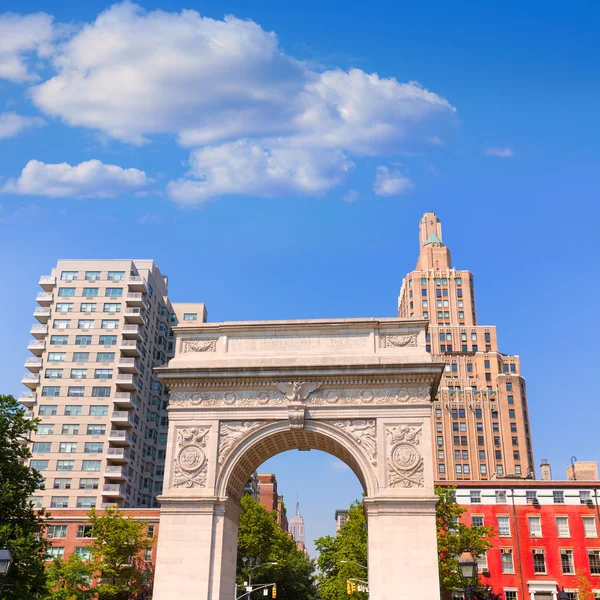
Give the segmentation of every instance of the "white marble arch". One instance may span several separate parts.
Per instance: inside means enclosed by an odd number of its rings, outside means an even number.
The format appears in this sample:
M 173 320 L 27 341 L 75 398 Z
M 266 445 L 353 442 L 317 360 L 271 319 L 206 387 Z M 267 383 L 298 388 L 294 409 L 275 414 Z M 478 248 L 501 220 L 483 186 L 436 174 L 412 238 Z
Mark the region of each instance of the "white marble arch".
M 325 451 L 343 460 L 355 473 L 365 489 L 365 509 L 369 530 L 368 567 L 371 599 L 380 600 L 417 597 L 439 600 L 431 430 L 431 402 L 444 365 L 434 363 L 425 349 L 425 321 L 390 319 L 346 319 L 336 320 L 202 324 L 177 327 L 177 355 L 161 372 L 162 381 L 170 388 L 169 429 L 153 600 L 230 600 L 234 599 L 239 500 L 249 475 L 270 456 L 292 449 Z

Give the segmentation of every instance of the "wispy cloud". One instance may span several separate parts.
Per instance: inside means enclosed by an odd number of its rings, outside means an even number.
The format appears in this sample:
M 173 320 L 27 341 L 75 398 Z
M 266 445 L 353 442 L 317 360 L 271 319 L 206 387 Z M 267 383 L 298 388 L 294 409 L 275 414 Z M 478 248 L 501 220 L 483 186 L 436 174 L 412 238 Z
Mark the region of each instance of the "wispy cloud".
M 396 196 L 411 191 L 414 187 L 409 178 L 403 175 L 397 170 L 391 170 L 385 166 L 377 166 L 376 175 L 373 185 L 373 190 L 376 195 L 381 196 Z
M 342 198 L 343 202 L 351 203 L 356 202 L 359 198 L 359 192 L 356 190 L 349 190 Z
M 488 147 L 484 149 L 484 154 L 487 156 L 499 157 L 504 158 L 510 158 L 514 157 L 513 150 L 509 147 L 495 147 L 491 146 L 493 147 Z
M 137 219 L 138 223 L 142 225 L 159 225 L 164 223 L 165 219 L 164 215 L 148 213 L 148 212 L 142 216 Z
M 14 112 L 6 112 L 0 114 L 0 139 L 3 139 L 15 136 L 25 130 L 44 125 L 45 121 L 40 117 L 30 117 L 19 115 Z

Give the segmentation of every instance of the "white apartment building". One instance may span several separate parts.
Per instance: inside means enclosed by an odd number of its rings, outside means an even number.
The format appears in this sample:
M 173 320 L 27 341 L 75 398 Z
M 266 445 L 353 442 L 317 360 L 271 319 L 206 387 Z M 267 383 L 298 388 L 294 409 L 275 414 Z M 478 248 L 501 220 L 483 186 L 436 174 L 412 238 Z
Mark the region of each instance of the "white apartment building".
M 121 507 L 157 507 L 156 497 L 162 490 L 168 419 L 167 414 L 168 394 L 154 373 L 154 368 L 167 362 L 174 352 L 175 339 L 171 327 L 180 320 L 206 321 L 204 304 L 172 305 L 168 298 L 168 282 L 152 260 L 60 260 L 49 276 L 42 276 L 34 315 L 38 322 L 31 330 L 33 338 L 27 347 L 33 356 L 26 359 L 23 383 L 30 390 L 21 395 L 20 402 L 29 409 L 28 415 L 41 421 L 31 439 L 31 464 L 45 476 L 45 488 L 38 491 L 33 499 L 36 506 L 47 508 L 87 508 L 114 505 Z

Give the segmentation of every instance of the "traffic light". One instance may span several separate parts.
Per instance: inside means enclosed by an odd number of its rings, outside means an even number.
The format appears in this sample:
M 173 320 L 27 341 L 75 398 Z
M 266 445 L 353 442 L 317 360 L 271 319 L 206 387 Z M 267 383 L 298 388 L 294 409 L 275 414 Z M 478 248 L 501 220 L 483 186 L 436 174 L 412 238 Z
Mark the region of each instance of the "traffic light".
M 348 580 L 347 581 L 347 594 L 350 595 L 354 594 L 357 590 L 357 586 L 356 582 L 350 580 L 350 579 Z
M 277 587 L 275 583 L 272 588 L 272 598 L 275 599 L 277 595 Z

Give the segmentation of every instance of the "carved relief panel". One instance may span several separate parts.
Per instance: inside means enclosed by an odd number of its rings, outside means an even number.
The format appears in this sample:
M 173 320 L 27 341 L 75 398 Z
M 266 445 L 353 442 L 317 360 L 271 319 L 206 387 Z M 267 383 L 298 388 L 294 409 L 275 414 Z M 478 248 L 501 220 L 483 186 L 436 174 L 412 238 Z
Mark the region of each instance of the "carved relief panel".
M 206 450 L 209 432 L 209 428 L 190 427 L 176 430 L 177 442 L 173 467 L 173 487 L 177 488 L 180 487 L 188 488 L 205 487 L 207 474 L 208 462 Z
M 420 447 L 422 428 L 408 425 L 401 425 L 392 427 L 386 427 L 387 449 L 387 462 L 388 470 L 387 481 L 389 487 L 403 487 L 407 488 L 424 486 L 424 462 Z

